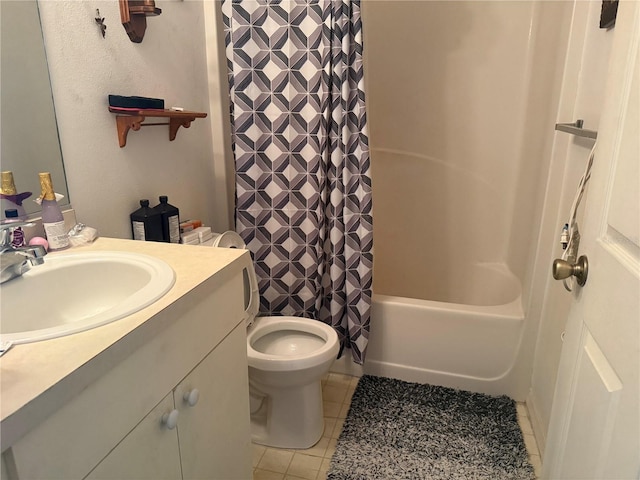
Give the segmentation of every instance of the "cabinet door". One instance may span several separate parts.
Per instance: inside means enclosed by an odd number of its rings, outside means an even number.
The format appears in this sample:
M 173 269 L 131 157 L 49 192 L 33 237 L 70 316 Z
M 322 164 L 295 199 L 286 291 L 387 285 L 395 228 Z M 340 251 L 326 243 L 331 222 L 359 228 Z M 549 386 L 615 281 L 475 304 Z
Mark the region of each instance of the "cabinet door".
M 201 479 L 252 479 L 251 466 L 250 430 L 248 380 L 248 369 L 246 355 L 246 329 L 243 322 L 233 330 L 174 390 L 176 408 L 180 413 L 178 432 L 183 475 L 184 480 Z M 185 399 L 194 389 L 198 390 L 198 402 L 191 407 Z M 192 400 L 196 397 L 192 393 Z
M 181 472 L 177 433 L 176 428 L 170 429 L 163 423 L 163 415 L 174 410 L 174 396 L 170 393 L 106 456 L 86 478 L 90 480 L 120 480 L 125 479 L 148 480 L 177 480 L 181 478 Z

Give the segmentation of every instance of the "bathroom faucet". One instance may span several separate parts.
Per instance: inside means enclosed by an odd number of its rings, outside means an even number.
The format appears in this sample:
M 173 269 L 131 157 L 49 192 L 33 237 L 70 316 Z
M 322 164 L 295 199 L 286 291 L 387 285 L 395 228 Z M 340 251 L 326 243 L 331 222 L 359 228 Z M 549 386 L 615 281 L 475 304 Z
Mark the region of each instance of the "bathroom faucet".
M 26 222 L 14 222 L 0 224 L 0 284 L 22 275 L 29 270 L 30 265 L 40 265 L 44 263 L 44 257 L 47 253 L 45 248 L 40 245 L 33 246 L 15 247 L 11 245 L 12 233 L 16 228 L 26 226 L 32 226 L 34 223 Z

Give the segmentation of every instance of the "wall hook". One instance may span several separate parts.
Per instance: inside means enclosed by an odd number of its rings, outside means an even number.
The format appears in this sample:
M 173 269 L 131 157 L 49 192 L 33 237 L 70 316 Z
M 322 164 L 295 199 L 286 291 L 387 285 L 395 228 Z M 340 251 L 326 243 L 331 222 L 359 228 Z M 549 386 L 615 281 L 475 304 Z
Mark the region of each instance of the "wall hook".
M 96 24 L 100 27 L 100 29 L 103 39 L 104 37 L 105 39 L 107 26 L 104 23 L 105 18 L 100 16 L 100 14 L 99 9 L 96 9 L 96 15 L 95 20 Z

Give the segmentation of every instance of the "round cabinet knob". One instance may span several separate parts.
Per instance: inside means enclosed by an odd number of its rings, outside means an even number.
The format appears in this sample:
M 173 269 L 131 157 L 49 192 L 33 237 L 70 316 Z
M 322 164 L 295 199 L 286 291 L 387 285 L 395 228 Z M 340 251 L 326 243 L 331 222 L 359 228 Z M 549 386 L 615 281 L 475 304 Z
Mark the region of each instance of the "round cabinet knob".
M 162 418 L 162 423 L 166 428 L 170 430 L 174 429 L 177 425 L 179 413 L 177 409 L 174 409 L 169 412 L 164 414 Z
M 188 392 L 185 392 L 183 396 L 184 401 L 191 407 L 195 406 L 198 402 L 199 398 L 199 390 L 195 388 Z

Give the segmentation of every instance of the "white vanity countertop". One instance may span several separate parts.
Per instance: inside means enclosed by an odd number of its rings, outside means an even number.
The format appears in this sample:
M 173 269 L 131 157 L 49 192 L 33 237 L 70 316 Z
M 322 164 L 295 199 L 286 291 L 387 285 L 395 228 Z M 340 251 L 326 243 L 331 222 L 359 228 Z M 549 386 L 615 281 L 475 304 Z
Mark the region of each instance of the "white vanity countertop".
M 176 276 L 175 283 L 168 293 L 149 306 L 127 317 L 96 328 L 72 335 L 38 342 L 16 345 L 0 358 L 0 432 L 2 436 L 2 450 L 10 446 L 32 424 L 36 424 L 63 404 L 69 395 L 75 394 L 94 380 L 105 367 L 104 363 L 117 361 L 116 355 L 122 355 L 139 347 L 140 335 L 129 335 L 134 330 L 202 283 L 215 277 L 222 281 L 237 272 L 247 260 L 233 263 L 248 252 L 241 250 L 104 238 L 100 238 L 89 246 L 79 247 L 48 255 L 69 254 L 94 251 L 124 251 L 149 255 L 163 260 L 173 268 Z M 38 292 L 33 292 L 33 296 L 24 300 L 25 308 L 29 308 L 29 302 L 38 302 Z M 117 343 L 119 348 L 113 349 L 112 358 L 105 350 Z M 69 279 L 69 292 L 73 294 L 73 279 Z

